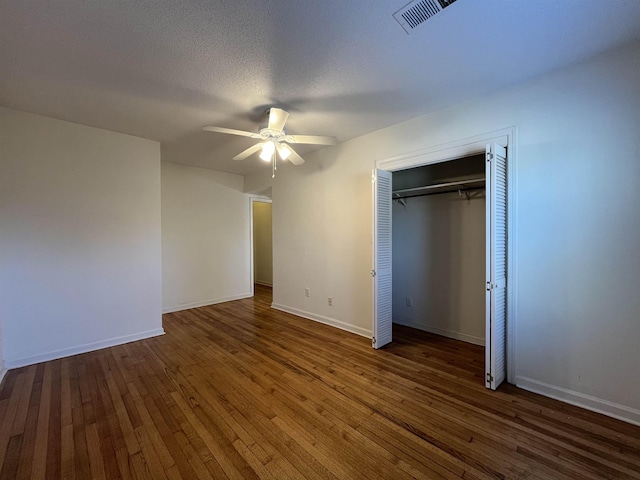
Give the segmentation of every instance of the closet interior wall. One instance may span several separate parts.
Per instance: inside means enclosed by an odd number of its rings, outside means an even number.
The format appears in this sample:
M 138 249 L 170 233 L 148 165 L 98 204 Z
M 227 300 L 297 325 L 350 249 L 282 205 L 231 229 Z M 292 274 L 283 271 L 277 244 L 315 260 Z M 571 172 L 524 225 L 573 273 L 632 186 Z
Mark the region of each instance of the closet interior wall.
M 472 190 L 462 191 L 465 187 L 436 188 L 424 191 L 437 193 L 410 196 L 393 202 L 392 210 L 393 252 L 393 291 L 392 298 L 393 322 L 422 330 L 480 345 L 485 345 L 485 293 L 486 270 L 485 191 L 475 183 Z M 407 191 L 418 187 L 460 182 L 469 179 L 484 178 L 485 160 L 484 154 L 395 172 L 393 176 L 393 192 Z

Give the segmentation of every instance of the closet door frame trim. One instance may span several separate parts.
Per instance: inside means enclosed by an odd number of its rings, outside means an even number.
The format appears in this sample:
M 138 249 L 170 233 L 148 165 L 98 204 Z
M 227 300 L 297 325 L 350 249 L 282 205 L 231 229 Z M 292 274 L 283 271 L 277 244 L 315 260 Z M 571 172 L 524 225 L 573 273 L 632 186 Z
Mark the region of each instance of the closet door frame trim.
M 449 161 L 484 152 L 488 143 L 497 143 L 507 148 L 508 162 L 508 171 L 507 200 L 508 204 L 507 221 L 508 228 L 507 251 L 508 264 L 507 270 L 507 379 L 509 383 L 515 384 L 517 367 L 516 362 L 516 341 L 517 319 L 516 315 L 517 289 L 517 243 L 516 239 L 517 229 L 517 207 L 516 202 L 517 180 L 517 126 L 513 126 L 505 128 L 409 152 L 389 158 L 376 161 L 375 168 L 392 172 L 400 170 Z

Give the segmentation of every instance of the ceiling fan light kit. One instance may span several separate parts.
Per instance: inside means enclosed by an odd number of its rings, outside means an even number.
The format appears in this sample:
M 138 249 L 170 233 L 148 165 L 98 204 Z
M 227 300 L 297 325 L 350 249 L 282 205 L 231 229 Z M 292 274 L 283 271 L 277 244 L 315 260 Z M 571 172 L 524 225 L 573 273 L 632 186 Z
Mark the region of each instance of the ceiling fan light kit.
M 262 140 L 262 142 L 253 145 L 232 158 L 238 161 L 243 160 L 256 152 L 260 151 L 260 158 L 265 161 L 273 161 L 273 176 L 275 176 L 276 162 L 278 154 L 282 160 L 288 160 L 295 165 L 300 165 L 304 163 L 304 159 L 288 144 L 294 143 L 299 144 L 332 145 L 337 144 L 337 138 L 330 136 L 302 135 L 286 135 L 284 127 L 290 113 L 278 108 L 271 108 L 267 110 L 269 117 L 268 125 L 260 129 L 257 133 L 214 126 L 205 126 L 203 130 L 219 133 L 230 134 Z
M 260 155 L 259 155 L 262 160 L 266 161 L 270 161 L 272 158 L 276 149 L 275 144 L 273 141 L 268 141 L 262 144 L 262 149 Z
M 286 160 L 290 157 L 291 153 L 291 149 L 285 144 L 280 144 L 278 147 L 278 152 L 280 156 L 283 160 Z

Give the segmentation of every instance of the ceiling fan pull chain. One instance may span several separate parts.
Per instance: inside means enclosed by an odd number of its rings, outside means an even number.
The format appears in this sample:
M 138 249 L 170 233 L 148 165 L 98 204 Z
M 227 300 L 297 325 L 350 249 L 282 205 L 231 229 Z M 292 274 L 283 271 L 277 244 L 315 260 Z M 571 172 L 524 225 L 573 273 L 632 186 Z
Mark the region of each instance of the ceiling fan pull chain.
M 274 151 L 272 159 L 272 178 L 275 178 L 276 166 L 276 157 L 275 148 Z

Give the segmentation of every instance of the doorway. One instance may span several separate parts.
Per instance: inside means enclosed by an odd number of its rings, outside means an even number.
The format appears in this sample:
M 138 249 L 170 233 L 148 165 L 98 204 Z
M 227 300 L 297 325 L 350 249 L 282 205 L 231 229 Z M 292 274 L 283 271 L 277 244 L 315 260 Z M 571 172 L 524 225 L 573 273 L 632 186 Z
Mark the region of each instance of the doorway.
M 486 247 L 486 281 L 475 287 L 484 291 L 485 302 L 482 308 L 485 318 L 486 345 L 485 368 L 486 373 L 485 384 L 487 388 L 496 389 L 507 377 L 507 368 L 512 375 L 511 357 L 513 349 L 512 338 L 507 339 L 508 297 L 507 270 L 509 253 L 507 236 L 509 184 L 507 180 L 507 152 L 512 149 L 515 129 L 506 129 L 503 134 L 494 133 L 427 151 L 379 162 L 374 175 L 373 283 L 374 287 L 373 347 L 379 348 L 392 341 L 393 304 L 392 285 L 392 216 L 393 174 L 409 168 L 439 164 L 478 154 L 483 150 L 486 187 Z M 437 190 L 457 188 L 461 185 L 454 181 L 444 180 L 426 185 L 426 190 L 433 194 Z M 406 193 L 416 195 L 425 191 L 410 187 L 402 190 Z M 413 304 L 413 298 L 406 297 L 406 304 Z M 478 181 L 471 177 L 465 180 Z M 427 296 L 433 292 L 422 292 Z
M 264 295 L 268 292 L 272 292 L 273 282 L 272 232 L 272 203 L 270 199 L 252 198 L 251 203 L 252 249 L 252 276 L 254 295 L 258 290 Z
M 485 347 L 485 273 L 486 249 L 485 218 L 486 206 L 484 153 L 458 159 L 394 172 L 392 180 L 392 316 L 394 325 L 401 325 Z

